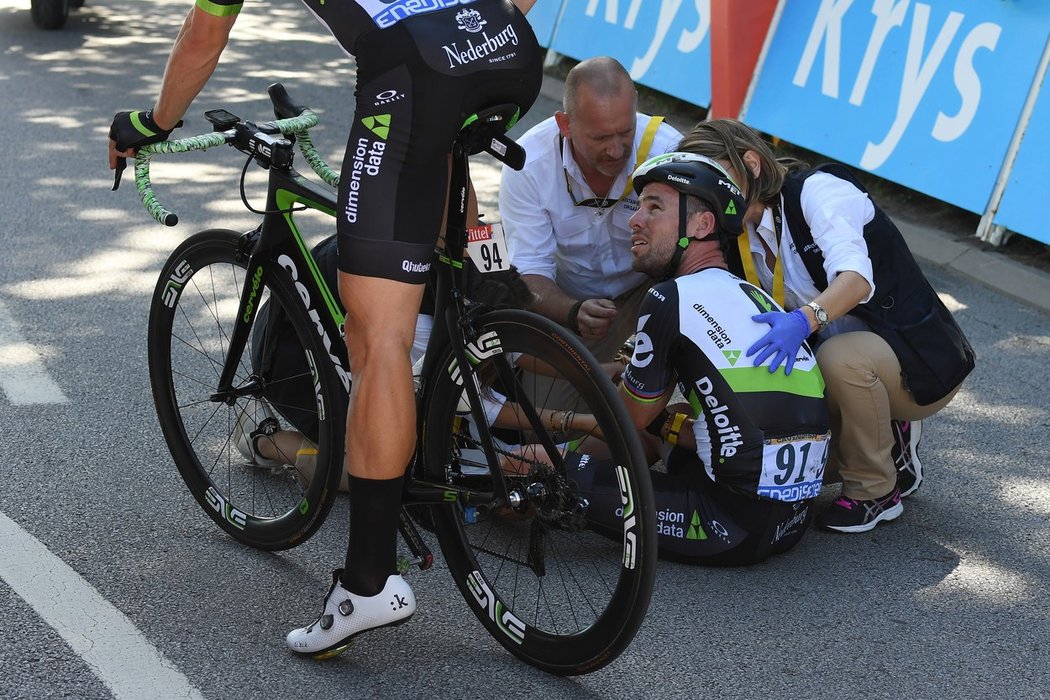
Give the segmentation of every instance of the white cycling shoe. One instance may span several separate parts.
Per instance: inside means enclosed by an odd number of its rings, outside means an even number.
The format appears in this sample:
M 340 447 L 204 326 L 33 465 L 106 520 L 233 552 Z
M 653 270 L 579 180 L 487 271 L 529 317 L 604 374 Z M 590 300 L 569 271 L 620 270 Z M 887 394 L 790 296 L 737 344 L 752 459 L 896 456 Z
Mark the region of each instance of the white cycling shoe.
M 246 405 L 238 415 L 232 438 L 238 450 L 249 463 L 266 468 L 280 467 L 283 463 L 262 456 L 256 448 L 256 439 L 270 435 L 280 428 L 279 422 L 274 414 L 267 404 L 262 401 L 254 399 L 248 399 Z
M 382 591 L 374 596 L 361 596 L 344 589 L 340 581 L 342 570 L 333 571 L 333 582 L 325 598 L 322 613 L 310 626 L 293 630 L 287 636 L 286 641 L 292 651 L 319 659 L 331 658 L 345 650 L 356 636 L 364 632 L 381 627 L 394 626 L 405 623 L 416 611 L 416 601 L 413 591 L 401 575 L 394 574 L 389 576 Z

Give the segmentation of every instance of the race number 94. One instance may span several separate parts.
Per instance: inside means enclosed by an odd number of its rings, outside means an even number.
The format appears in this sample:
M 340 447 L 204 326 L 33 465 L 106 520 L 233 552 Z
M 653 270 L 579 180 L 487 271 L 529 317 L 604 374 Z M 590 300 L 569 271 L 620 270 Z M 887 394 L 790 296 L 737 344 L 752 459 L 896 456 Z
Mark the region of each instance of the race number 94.
M 486 273 L 509 270 L 510 264 L 504 232 L 501 225 L 497 223 L 468 228 L 467 233 L 467 252 L 476 269 L 482 273 Z

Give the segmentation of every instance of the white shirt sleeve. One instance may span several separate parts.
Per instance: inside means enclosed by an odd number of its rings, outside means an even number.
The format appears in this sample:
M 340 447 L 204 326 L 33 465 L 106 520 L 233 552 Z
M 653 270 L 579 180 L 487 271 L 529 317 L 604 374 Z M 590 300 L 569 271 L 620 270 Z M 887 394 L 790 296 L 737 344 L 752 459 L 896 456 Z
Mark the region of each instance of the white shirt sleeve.
M 869 301 L 875 290 L 872 265 L 863 235 L 864 226 L 874 218 L 874 205 L 868 196 L 849 182 L 828 173 L 817 172 L 806 179 L 801 192 L 801 205 L 803 216 L 810 227 L 814 240 L 823 253 L 825 270 L 829 284 L 840 272 L 853 271 L 860 275 L 869 283 L 870 293 L 861 303 Z
M 538 204 L 544 201 L 537 183 L 531 170 L 527 168 L 519 172 L 504 166 L 502 173 L 499 194 L 499 212 L 506 236 L 511 261 L 521 274 L 541 275 L 552 280 L 556 280 L 556 264 L 557 242 L 548 210 Z

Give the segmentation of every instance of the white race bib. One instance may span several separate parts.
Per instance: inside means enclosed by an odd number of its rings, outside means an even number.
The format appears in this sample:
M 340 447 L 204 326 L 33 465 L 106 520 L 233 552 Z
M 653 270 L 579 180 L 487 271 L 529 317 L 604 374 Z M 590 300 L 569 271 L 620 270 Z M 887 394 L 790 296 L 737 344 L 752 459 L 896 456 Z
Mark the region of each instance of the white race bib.
M 764 443 L 762 470 L 757 492 L 761 496 L 776 500 L 794 502 L 816 497 L 820 493 L 827 457 L 830 435 L 814 435 L 781 440 L 768 440 Z
M 497 223 L 467 228 L 467 252 L 471 261 L 479 272 L 486 273 L 509 270 L 511 266 L 505 236 L 501 224 Z

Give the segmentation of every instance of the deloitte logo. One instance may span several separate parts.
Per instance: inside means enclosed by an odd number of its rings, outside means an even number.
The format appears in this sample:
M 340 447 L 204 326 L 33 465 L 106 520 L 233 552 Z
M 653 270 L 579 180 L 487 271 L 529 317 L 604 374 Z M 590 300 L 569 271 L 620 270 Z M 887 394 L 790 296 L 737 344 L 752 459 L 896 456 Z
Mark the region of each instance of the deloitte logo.
M 379 115 L 370 116 L 362 118 L 362 124 L 380 138 L 386 140 L 389 134 L 391 121 L 391 114 L 381 114 Z

